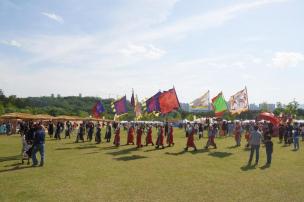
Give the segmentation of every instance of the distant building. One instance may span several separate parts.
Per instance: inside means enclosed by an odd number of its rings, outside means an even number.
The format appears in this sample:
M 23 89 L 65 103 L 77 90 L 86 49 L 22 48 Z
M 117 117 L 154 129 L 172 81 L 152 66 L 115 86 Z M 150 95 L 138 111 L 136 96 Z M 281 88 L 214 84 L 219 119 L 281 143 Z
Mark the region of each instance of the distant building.
M 187 103 L 180 103 L 180 106 L 182 110 L 186 112 L 190 112 L 190 105 Z
M 276 106 L 277 105 L 273 104 L 262 103 L 260 104 L 259 105 L 259 109 L 261 110 L 265 110 L 271 112 L 273 112 L 275 110 Z
M 259 106 L 255 104 L 250 104 L 249 106 L 249 110 L 254 111 L 258 111 L 259 110 Z
M 79 95 L 80 99 L 82 96 L 82 94 L 80 92 Z

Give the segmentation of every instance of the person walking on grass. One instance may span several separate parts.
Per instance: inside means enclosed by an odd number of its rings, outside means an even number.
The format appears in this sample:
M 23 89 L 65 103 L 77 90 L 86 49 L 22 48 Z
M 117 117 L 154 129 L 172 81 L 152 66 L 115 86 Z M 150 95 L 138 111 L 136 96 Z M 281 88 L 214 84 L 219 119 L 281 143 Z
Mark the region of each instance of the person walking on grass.
M 171 147 L 171 145 L 174 146 L 173 133 L 173 127 L 172 123 L 170 123 L 168 131 L 167 140 L 168 147 Z
M 97 128 L 95 136 L 95 140 L 96 144 L 100 144 L 101 142 L 101 124 L 98 123 L 97 126 Z
M 43 166 L 45 161 L 45 131 L 41 123 L 40 122 L 37 126 L 36 130 L 34 134 L 34 140 L 33 145 L 32 158 L 33 166 L 37 166 L 38 165 L 38 161 L 36 155 L 37 151 L 38 153 L 39 151 L 41 158 L 39 166 Z
M 300 128 L 298 127 L 298 123 L 294 123 L 293 138 L 294 150 L 296 150 L 294 151 L 299 150 L 299 146 L 300 132 Z
M 183 150 L 188 151 L 189 146 L 190 147 L 194 148 L 194 151 L 198 151 L 197 150 L 196 146 L 194 142 L 194 138 L 195 130 L 193 126 L 188 123 L 187 130 L 187 135 L 188 133 L 187 140 L 186 148 Z
M 133 125 L 129 123 L 128 126 L 128 130 L 127 134 L 128 132 L 127 139 L 127 145 L 131 144 L 134 145 L 134 129 Z
M 248 160 L 248 165 L 251 165 L 254 153 L 254 152 L 256 153 L 255 164 L 256 165 L 258 164 L 259 160 L 259 151 L 262 138 L 262 134 L 261 133 L 258 129 L 258 126 L 255 125 L 253 130 L 250 135 L 249 142 L 251 147 L 249 161 Z
M 267 133 L 265 136 L 265 145 L 267 160 L 266 165 L 269 166 L 271 165 L 272 158 L 273 148 L 273 142 L 271 140 L 271 133 Z
M 76 139 L 75 143 L 78 143 L 80 139 L 83 143 L 84 141 L 84 127 L 83 123 L 81 123 L 78 130 Z
M 158 125 L 157 130 L 157 136 L 158 134 L 156 144 L 156 149 L 157 149 L 161 146 L 163 150 L 164 148 L 164 129 L 162 125 L 160 125 L 162 124 Z
M 120 125 L 117 125 L 115 129 L 115 135 L 113 144 L 117 147 L 121 146 L 120 145 Z
M 152 138 L 152 126 L 148 125 L 147 128 L 146 142 L 146 146 L 149 146 L 147 145 L 152 144 L 153 147 L 154 145 Z
M 236 122 L 236 126 L 234 130 L 235 139 L 236 143 L 236 147 L 242 146 L 241 145 L 241 126 L 240 122 Z
M 144 130 L 142 125 L 138 125 L 136 132 L 136 142 L 137 148 L 139 148 L 143 147 L 142 142 L 142 138 L 143 130 Z
M 217 146 L 214 140 L 218 131 L 217 132 L 217 128 L 216 124 L 211 125 L 209 126 L 208 135 L 208 139 L 207 143 L 205 147 L 205 149 L 208 149 L 210 145 L 214 147 L 215 150 L 217 147 Z

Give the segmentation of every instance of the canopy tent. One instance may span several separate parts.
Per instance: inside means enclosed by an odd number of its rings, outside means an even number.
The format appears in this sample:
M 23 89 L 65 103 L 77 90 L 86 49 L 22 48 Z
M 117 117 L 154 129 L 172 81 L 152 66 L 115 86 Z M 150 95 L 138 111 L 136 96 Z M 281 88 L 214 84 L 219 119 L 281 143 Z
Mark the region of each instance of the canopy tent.
M 33 119 L 33 115 L 25 113 L 9 113 L 2 115 L 0 118 L 3 119 L 7 120 L 18 119 Z
M 265 120 L 271 122 L 273 125 L 278 126 L 280 123 L 280 119 L 273 114 L 274 113 L 263 112 L 258 115 L 257 120 Z

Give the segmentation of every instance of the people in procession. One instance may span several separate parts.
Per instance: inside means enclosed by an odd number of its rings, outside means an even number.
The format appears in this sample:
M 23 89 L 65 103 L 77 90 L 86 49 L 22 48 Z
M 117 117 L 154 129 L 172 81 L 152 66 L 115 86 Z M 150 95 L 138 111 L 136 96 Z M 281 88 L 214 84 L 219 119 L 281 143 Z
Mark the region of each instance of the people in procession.
M 241 129 L 242 131 L 240 122 L 236 122 L 236 125 L 234 131 L 235 138 L 236 144 L 237 147 L 241 146 Z
M 134 145 L 134 126 L 133 125 L 129 123 L 128 125 L 127 136 L 127 145 L 131 144 Z
M 137 148 L 143 147 L 142 142 L 143 128 L 143 126 L 142 125 L 138 125 L 137 127 L 136 134 L 136 142 Z
M 152 126 L 151 125 L 147 125 L 146 132 L 146 145 L 147 147 L 150 143 L 153 147 L 154 145 L 152 137 Z
M 100 144 L 101 142 L 101 124 L 99 123 L 98 122 L 96 130 L 95 139 L 96 144 Z
M 155 144 L 157 149 L 160 147 L 163 149 L 164 149 L 164 130 L 162 124 L 159 124 L 157 127 L 157 139 Z
M 111 126 L 109 122 L 107 122 L 105 136 L 106 142 L 110 142 L 111 140 L 111 132 L 112 134 L 111 130 L 112 130 Z
M 215 124 L 209 126 L 208 135 L 208 139 L 207 143 L 205 147 L 205 149 L 208 149 L 210 145 L 214 147 L 214 149 L 217 149 L 217 144 L 216 146 L 215 140 L 214 142 L 217 132 L 217 128 Z
M 84 125 L 85 124 L 81 123 L 78 130 L 76 139 L 75 143 L 78 143 L 80 141 L 84 142 L 84 134 L 85 128 L 84 130 Z
M 195 130 L 193 126 L 189 123 L 187 125 L 187 139 L 186 148 L 183 150 L 188 151 L 189 146 L 190 147 L 194 148 L 194 151 L 197 151 L 197 148 L 194 142 L 194 138 Z
M 114 126 L 116 127 L 115 130 L 114 142 L 113 143 L 116 147 L 120 146 L 120 126 L 118 125 Z
M 172 123 L 171 123 L 168 128 L 167 143 L 168 147 L 171 147 L 171 145 L 174 146 L 173 133 L 173 127 Z

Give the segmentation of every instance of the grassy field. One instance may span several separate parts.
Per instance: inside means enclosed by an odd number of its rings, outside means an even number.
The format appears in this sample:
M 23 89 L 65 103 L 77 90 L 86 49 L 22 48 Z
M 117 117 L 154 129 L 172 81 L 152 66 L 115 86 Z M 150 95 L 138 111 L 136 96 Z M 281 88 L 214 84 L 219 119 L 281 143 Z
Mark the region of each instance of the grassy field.
M 7 136 L 0 136 L 0 201 L 304 201 L 304 154 L 302 148 L 296 152 L 292 151 L 292 147 L 284 147 L 278 143 L 278 139 L 273 139 L 274 145 L 273 163 L 271 167 L 264 169 L 265 160 L 265 148 L 261 148 L 260 164 L 255 167 L 245 167 L 250 152 L 244 149 L 245 139 L 241 148 L 234 148 L 234 139 L 230 137 L 226 138 L 217 138 L 218 149 L 203 150 L 203 146 L 206 142 L 206 137 L 202 140 L 196 140 L 196 144 L 199 150 L 194 153 L 190 148 L 189 152 L 183 152 L 186 141 L 182 130 L 175 129 L 175 147 L 156 150 L 151 146 L 137 149 L 133 146 L 123 146 L 116 148 L 109 143 L 96 144 L 87 142 L 74 144 L 75 136 L 70 139 L 58 141 L 47 138 L 46 145 L 46 161 L 44 167 L 32 167 L 20 164 L 20 157 L 21 141 L 19 135 Z M 126 133 L 122 132 L 122 144 L 126 144 Z M 300 146 L 304 146 L 302 142 Z

